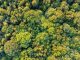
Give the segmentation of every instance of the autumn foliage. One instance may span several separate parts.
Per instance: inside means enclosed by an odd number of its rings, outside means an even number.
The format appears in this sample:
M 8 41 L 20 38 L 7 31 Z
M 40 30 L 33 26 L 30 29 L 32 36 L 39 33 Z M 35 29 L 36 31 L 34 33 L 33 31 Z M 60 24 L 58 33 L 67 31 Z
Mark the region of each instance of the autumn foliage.
M 0 0 L 0 60 L 80 60 L 80 0 Z

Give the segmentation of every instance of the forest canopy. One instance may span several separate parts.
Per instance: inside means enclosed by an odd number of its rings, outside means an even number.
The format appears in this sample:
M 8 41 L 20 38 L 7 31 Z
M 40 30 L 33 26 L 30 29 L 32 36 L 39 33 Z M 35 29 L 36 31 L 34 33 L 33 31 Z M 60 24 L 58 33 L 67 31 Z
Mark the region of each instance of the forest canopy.
M 80 60 L 80 0 L 0 0 L 0 60 Z

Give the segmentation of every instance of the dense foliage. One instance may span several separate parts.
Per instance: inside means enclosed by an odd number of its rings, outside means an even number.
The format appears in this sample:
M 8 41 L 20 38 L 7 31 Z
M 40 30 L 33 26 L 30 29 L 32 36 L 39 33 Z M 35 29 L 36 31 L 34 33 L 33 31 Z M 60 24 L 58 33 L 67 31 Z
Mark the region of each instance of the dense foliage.
M 80 0 L 0 0 L 0 60 L 80 60 Z

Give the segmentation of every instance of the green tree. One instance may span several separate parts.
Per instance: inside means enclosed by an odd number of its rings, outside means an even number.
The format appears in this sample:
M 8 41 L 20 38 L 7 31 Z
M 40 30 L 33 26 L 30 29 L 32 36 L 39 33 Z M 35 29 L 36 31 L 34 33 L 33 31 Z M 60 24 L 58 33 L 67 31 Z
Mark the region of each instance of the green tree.
M 20 43 L 20 45 L 21 47 L 26 48 L 28 47 L 30 42 L 31 42 L 31 33 L 27 32 L 21 32 L 17 34 L 16 35 L 15 40 Z

